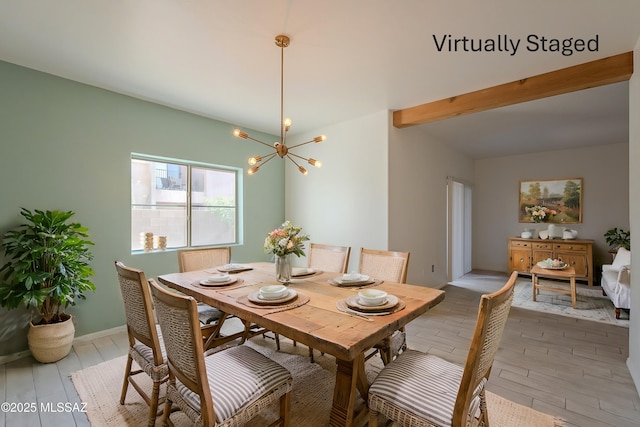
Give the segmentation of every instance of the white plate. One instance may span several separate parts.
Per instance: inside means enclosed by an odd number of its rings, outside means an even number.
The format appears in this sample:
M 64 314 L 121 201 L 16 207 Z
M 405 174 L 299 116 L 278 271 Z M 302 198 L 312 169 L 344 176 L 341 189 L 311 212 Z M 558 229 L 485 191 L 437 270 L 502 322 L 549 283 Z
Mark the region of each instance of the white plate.
M 354 283 L 365 282 L 369 280 L 369 276 L 359 274 L 357 278 L 352 278 L 346 279 L 342 276 L 338 277 L 335 278 L 334 281 L 340 284 L 347 283 Z
M 293 289 L 288 289 L 288 291 L 283 297 L 276 299 L 264 299 L 261 297 L 259 292 L 255 292 L 248 295 L 248 300 L 254 303 L 263 305 L 276 304 L 284 303 L 293 300 L 297 296 L 297 292 Z
M 219 274 L 211 276 L 206 279 L 202 280 L 207 283 L 220 282 L 226 282 L 230 280 L 230 276 L 229 275 L 225 273 L 226 274 Z
M 211 287 L 218 286 L 226 286 L 237 282 L 239 280 L 236 278 L 229 277 L 226 281 L 218 281 L 216 280 L 212 281 L 208 279 L 201 280 L 199 283 L 203 286 L 207 286 Z
M 311 268 L 293 268 L 292 271 L 292 276 L 295 277 L 305 276 L 310 275 L 315 273 L 315 270 Z

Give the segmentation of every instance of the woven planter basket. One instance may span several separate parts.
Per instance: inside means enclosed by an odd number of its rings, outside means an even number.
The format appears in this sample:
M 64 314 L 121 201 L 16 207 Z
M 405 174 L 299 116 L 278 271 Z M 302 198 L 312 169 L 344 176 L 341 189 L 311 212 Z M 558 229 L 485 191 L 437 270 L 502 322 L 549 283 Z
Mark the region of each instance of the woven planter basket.
M 67 320 L 59 323 L 35 325 L 31 322 L 28 334 L 28 342 L 29 348 L 34 358 L 41 363 L 50 363 L 58 361 L 67 356 L 70 352 L 75 332 L 73 317 L 69 316 Z

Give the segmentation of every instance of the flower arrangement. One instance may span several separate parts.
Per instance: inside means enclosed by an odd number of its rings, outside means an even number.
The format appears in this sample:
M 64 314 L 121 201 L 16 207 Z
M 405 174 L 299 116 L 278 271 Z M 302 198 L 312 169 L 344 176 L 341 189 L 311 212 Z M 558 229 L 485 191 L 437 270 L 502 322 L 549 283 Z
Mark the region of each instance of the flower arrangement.
M 530 207 L 526 207 L 526 212 L 530 214 L 532 220 L 537 223 L 543 222 L 548 216 L 555 215 L 557 214 L 557 212 L 544 206 L 537 205 Z
M 290 221 L 285 221 L 281 227 L 270 232 L 267 236 L 264 243 L 264 249 L 266 253 L 272 253 L 278 256 L 284 256 L 290 254 L 294 254 L 299 257 L 305 255 L 303 242 L 308 241 L 310 236 L 301 233 L 302 228 L 293 226 Z

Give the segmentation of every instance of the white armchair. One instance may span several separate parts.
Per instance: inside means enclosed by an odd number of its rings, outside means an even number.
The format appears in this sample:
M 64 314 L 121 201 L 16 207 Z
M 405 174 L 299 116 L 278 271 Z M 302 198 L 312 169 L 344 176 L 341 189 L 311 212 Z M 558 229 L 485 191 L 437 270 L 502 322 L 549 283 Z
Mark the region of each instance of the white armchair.
M 631 252 L 623 248 L 619 248 L 612 264 L 602 266 L 602 274 L 601 283 L 603 294 L 607 295 L 611 300 L 615 309 L 615 315 L 618 320 L 621 309 L 630 309 L 631 297 L 630 279 L 631 269 Z

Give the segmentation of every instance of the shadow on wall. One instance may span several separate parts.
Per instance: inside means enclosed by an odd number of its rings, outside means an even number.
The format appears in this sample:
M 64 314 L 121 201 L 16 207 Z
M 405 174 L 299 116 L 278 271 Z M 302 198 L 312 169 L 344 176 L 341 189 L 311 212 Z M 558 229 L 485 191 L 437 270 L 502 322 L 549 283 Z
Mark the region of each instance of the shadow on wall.
M 23 351 L 27 348 L 27 339 L 28 327 L 30 319 L 30 311 L 22 307 L 10 310 L 0 309 L 0 341 L 1 345 L 0 356 L 8 355 Z

